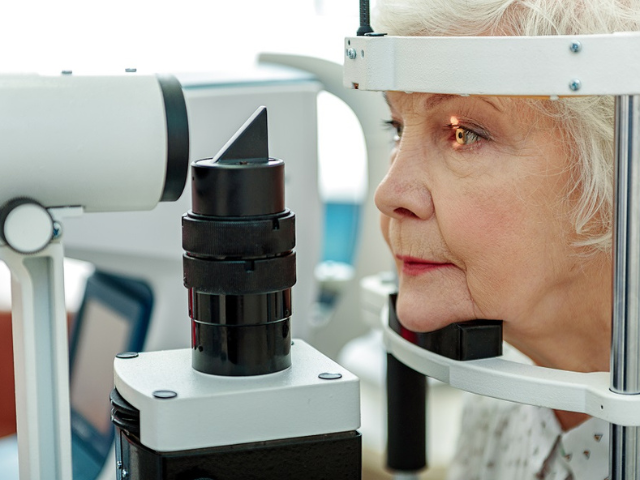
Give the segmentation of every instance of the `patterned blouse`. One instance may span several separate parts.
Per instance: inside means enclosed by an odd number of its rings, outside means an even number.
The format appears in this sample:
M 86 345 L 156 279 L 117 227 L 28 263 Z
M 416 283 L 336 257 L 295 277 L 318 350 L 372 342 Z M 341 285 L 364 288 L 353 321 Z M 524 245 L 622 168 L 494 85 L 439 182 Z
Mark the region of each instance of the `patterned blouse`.
M 490 398 L 467 394 L 457 449 L 448 474 L 448 480 L 604 480 L 609 478 L 608 450 L 609 446 L 609 423 L 599 419 L 591 418 L 574 429 L 563 432 L 552 410 L 545 408 L 518 404 Z

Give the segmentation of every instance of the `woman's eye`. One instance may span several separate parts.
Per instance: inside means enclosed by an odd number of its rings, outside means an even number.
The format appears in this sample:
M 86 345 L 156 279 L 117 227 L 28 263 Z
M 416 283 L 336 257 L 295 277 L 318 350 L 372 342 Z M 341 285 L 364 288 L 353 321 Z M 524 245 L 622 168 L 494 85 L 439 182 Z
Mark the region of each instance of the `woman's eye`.
M 457 143 L 461 145 L 471 145 L 475 143 L 482 138 L 480 135 L 474 132 L 463 127 L 455 127 L 455 138 Z
M 402 132 L 403 128 L 401 124 L 398 122 L 394 120 L 387 120 L 383 122 L 385 128 L 387 129 L 395 132 L 393 139 L 394 142 L 397 143 L 399 142 L 402 136 Z

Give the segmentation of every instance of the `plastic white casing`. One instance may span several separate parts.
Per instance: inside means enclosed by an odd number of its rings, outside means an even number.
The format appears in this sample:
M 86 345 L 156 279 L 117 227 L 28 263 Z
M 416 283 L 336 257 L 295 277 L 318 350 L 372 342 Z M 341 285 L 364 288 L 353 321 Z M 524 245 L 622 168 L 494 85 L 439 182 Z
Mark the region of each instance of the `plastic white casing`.
M 167 158 L 167 138 L 165 108 L 161 88 L 155 76 L 129 74 L 118 76 L 76 76 L 0 75 L 0 108 L 3 113 L 0 117 L 0 168 L 0 204 L 17 197 L 31 197 L 47 207 L 82 206 L 85 211 L 112 211 L 149 210 L 156 206 L 163 192 L 166 166 L 157 163 Z
M 226 377 L 203 374 L 191 368 L 191 349 L 172 350 L 142 353 L 135 359 L 115 359 L 115 386 L 123 397 L 140 411 L 140 440 L 146 447 L 162 452 L 221 446 L 351 431 L 360 427 L 360 406 L 359 381 L 355 376 L 301 340 L 295 340 L 291 350 L 292 366 L 283 371 L 267 375 L 244 377 Z M 174 399 L 157 399 L 152 394 L 158 390 L 169 390 L 178 394 Z M 333 380 L 319 379 L 320 373 L 339 373 L 343 377 Z
M 353 37 L 345 39 L 344 87 L 362 90 L 420 92 L 466 95 L 541 96 L 567 96 L 640 94 L 640 32 L 625 32 L 612 34 L 592 35 L 531 37 Z

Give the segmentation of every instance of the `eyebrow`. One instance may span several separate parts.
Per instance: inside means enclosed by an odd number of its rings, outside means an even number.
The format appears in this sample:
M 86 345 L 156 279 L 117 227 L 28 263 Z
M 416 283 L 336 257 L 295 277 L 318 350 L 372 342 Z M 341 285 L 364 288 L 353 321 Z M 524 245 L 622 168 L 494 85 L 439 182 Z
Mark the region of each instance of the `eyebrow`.
M 464 97 L 460 95 L 446 94 L 432 94 L 425 100 L 424 105 L 425 109 L 428 111 L 432 110 L 444 103 L 455 100 L 461 98 L 473 98 L 471 97 Z M 504 113 L 504 109 L 498 107 L 495 103 L 491 101 L 486 97 L 477 95 L 472 97 L 484 102 L 500 113 Z M 383 92 L 383 96 L 387 104 L 391 107 L 391 104 L 387 96 L 387 92 Z
M 442 104 L 457 99 L 458 96 L 447 94 L 435 94 L 428 97 L 424 103 L 424 106 L 427 111 L 433 110 Z

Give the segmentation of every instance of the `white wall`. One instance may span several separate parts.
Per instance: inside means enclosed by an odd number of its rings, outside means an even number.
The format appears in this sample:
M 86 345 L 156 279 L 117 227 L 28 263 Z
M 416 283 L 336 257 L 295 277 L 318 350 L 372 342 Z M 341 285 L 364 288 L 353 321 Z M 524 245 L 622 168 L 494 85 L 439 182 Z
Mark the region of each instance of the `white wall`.
M 3 46 L 0 56 L 0 71 L 57 71 L 68 69 L 80 72 L 84 70 L 120 70 L 133 67 L 146 71 L 194 71 L 227 69 L 237 66 L 250 64 L 258 51 L 269 51 L 305 54 L 341 61 L 344 36 L 355 34 L 358 26 L 358 4 L 357 0 L 75 0 L 14 0 L 0 5 L 0 41 Z

